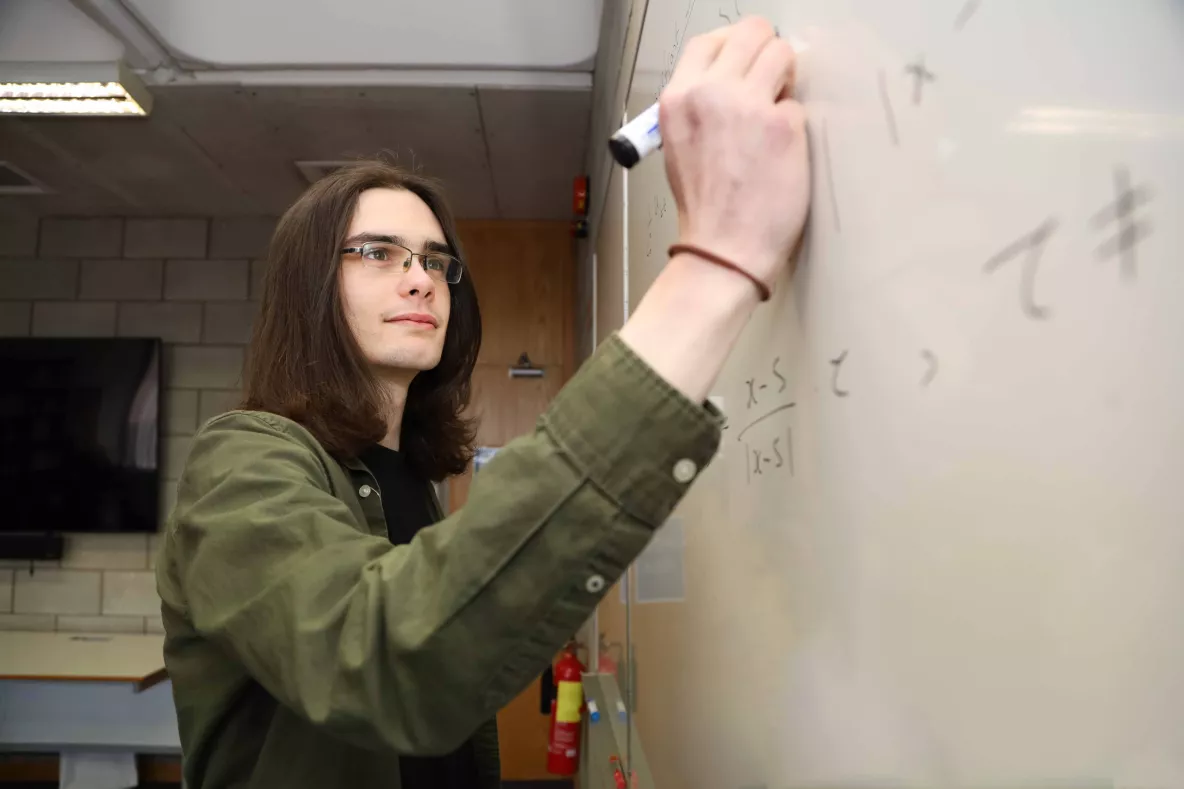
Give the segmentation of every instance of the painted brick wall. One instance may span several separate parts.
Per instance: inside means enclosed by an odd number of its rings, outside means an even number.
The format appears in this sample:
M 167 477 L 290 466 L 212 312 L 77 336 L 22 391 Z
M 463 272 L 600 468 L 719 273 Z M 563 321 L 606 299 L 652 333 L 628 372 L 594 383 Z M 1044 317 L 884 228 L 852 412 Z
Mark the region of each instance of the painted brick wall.
M 237 400 L 244 349 L 257 308 L 262 257 L 275 218 L 250 219 L 45 218 L 40 220 L 0 219 L 0 336 L 159 336 L 166 342 L 161 513 L 172 507 L 173 488 L 195 429 L 206 419 L 232 406 Z M 158 632 L 161 628 L 152 567 L 156 546 L 154 534 L 69 535 L 62 562 L 25 562 L 0 560 L 0 629 L 96 632 Z

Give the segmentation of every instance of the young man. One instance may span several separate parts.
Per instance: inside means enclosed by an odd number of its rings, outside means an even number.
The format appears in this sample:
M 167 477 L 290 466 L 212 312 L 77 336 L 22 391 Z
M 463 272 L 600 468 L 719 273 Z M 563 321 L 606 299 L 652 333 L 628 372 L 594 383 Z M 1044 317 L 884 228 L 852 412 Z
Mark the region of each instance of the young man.
M 661 103 L 664 155 L 687 252 L 676 253 L 623 329 L 602 346 L 554 401 L 535 432 L 506 447 L 475 481 L 466 508 L 443 520 L 428 483 L 462 471 L 470 457 L 471 427 L 462 419 L 481 333 L 476 297 L 464 267 L 450 212 L 431 182 L 380 164 L 359 165 L 318 181 L 282 218 L 273 238 L 261 313 L 249 352 L 244 409 L 213 419 L 196 435 L 164 538 L 157 573 L 166 633 L 165 658 L 173 684 L 189 789 L 238 786 L 325 789 L 493 787 L 499 785 L 495 714 L 535 678 L 646 544 L 717 449 L 718 416 L 701 404 L 763 290 L 778 280 L 805 220 L 809 182 L 802 108 L 789 98 L 794 54 L 763 20 L 748 20 L 690 41 Z

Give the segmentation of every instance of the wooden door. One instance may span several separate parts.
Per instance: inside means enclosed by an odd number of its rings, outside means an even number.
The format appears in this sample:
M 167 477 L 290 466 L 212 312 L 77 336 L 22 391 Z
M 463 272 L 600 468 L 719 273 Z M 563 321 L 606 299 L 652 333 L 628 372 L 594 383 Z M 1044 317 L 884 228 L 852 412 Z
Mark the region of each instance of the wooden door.
M 574 249 L 567 222 L 483 221 L 460 223 L 459 230 L 481 305 L 483 324 L 483 346 L 473 378 L 474 388 L 471 410 L 479 419 L 478 446 L 501 447 L 516 437 L 532 431 L 539 417 L 574 371 Z M 549 718 L 540 713 L 537 680 L 498 714 L 503 778 L 507 781 L 541 780 L 552 778 L 545 770 Z M 466 502 L 472 477 L 472 468 L 465 474 L 449 481 L 449 509 L 456 510 Z M 509 370 L 524 352 L 544 372 L 541 378 L 510 378 Z

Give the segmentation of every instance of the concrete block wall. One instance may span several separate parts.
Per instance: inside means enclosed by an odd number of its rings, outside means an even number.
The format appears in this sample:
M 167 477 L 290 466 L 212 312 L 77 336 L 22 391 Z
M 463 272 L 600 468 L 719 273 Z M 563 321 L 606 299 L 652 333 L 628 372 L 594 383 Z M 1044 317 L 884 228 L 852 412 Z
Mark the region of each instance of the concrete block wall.
M 35 220 L 0 218 L 0 336 L 90 337 L 99 336 L 156 336 L 165 341 L 162 441 L 162 519 L 172 504 L 174 483 L 184 462 L 191 436 L 203 421 L 237 403 L 244 351 L 257 308 L 264 253 L 275 218 L 47 218 Z M 76 632 L 159 632 L 161 627 L 153 571 L 157 537 L 144 534 L 68 534 L 65 555 L 61 562 L 25 562 L 0 559 L 0 629 Z

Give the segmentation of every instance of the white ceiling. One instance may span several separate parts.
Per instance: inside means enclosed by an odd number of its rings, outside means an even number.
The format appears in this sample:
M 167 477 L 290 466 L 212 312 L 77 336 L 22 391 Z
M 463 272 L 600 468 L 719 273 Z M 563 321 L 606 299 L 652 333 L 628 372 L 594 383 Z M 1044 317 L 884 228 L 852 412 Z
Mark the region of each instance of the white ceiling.
M 124 46 L 66 0 L 0 0 L 0 61 L 97 61 L 121 57 Z
M 38 0 L 0 0 L 0 82 L 5 61 L 106 59 L 114 48 L 130 62 L 159 62 L 141 72 L 156 102 L 149 118 L 0 118 L 0 156 L 53 189 L 50 195 L 0 197 L 0 214 L 247 215 L 280 213 L 307 184 L 295 161 L 352 159 L 384 152 L 444 180 L 459 216 L 473 218 L 569 218 L 572 180 L 583 168 L 590 111 L 590 53 L 595 51 L 601 0 L 436 0 L 432 3 L 347 0 L 293 3 L 280 0 Z M 430 49 L 437 59 L 431 71 L 405 67 Z M 538 11 L 524 27 L 509 23 L 511 9 Z M 363 31 L 391 46 L 355 47 Z M 398 30 L 374 21 L 383 15 L 400 21 Z M 499 26 L 486 14 L 491 8 L 506 17 Z M 421 31 L 414 36 L 399 36 L 400 29 Z M 140 25 L 129 31 L 127 18 Z
M 339 0 L 296 3 L 286 0 L 126 0 L 126 4 L 182 59 L 226 68 L 269 67 L 280 65 L 376 65 L 427 68 L 497 68 L 579 70 L 590 71 L 597 46 L 601 9 L 601 0 Z

